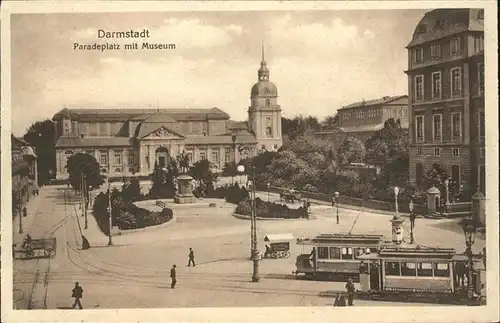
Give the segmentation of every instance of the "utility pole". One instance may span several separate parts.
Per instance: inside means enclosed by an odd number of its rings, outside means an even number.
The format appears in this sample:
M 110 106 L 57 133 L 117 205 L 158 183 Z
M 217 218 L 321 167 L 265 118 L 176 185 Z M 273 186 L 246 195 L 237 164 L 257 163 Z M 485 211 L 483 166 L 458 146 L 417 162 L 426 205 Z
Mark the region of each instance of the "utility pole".
M 111 188 L 110 183 L 109 176 L 107 177 L 108 187 L 108 188 L 109 208 L 109 235 L 108 246 L 109 246 L 113 245 L 112 238 L 112 212 L 111 193 Z
M 83 175 L 84 191 L 83 190 L 84 207 L 85 223 L 84 228 L 85 230 L 88 229 L 88 220 L 87 216 L 88 210 L 87 211 L 88 205 L 88 197 L 87 199 L 88 189 L 86 175 Z

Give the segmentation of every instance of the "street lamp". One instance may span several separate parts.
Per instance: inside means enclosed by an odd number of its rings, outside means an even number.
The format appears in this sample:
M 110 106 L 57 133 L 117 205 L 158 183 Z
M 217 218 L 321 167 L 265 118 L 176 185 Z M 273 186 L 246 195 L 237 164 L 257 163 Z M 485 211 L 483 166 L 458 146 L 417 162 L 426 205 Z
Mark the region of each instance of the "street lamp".
M 239 185 L 241 185 L 241 174 L 244 173 L 245 169 L 244 165 L 238 165 L 237 168 L 237 170 L 240 175 Z
M 410 244 L 413 244 L 414 242 L 414 235 L 413 231 L 414 227 L 414 222 L 415 220 L 413 212 L 414 206 L 413 200 L 410 200 L 409 206 L 410 214 L 410 231 L 411 229 L 410 238 Z
M 474 267 L 472 247 L 474 243 L 475 235 L 476 228 L 471 218 L 464 218 L 461 222 L 462 229 L 464 233 L 466 245 L 466 255 L 468 258 L 468 295 L 469 299 L 473 298 L 474 292 L 474 288 L 472 283 Z
M 449 180 L 448 178 L 444 181 L 445 187 L 445 213 L 448 213 L 449 211 Z
M 233 133 L 232 135 L 233 151 L 233 161 L 236 165 L 236 134 Z M 232 176 L 232 183 L 234 186 L 234 176 Z M 238 167 L 238 172 L 239 170 L 239 165 Z
M 108 242 L 108 246 L 112 246 L 113 245 L 112 236 L 112 211 L 111 194 L 111 190 L 109 176 L 107 178 L 108 189 L 108 193 L 109 207 L 108 205 L 109 213 L 109 219 L 108 217 L 109 223 L 109 229 Z
M 268 199 L 267 199 L 269 203 L 270 199 L 269 197 L 270 193 L 270 187 L 271 185 L 268 181 L 267 186 L 267 194 L 268 192 L 267 196 L 268 194 Z
M 338 206 L 339 198 L 339 193 L 337 190 L 334 194 L 336 207 L 336 223 L 339 224 L 339 204 Z

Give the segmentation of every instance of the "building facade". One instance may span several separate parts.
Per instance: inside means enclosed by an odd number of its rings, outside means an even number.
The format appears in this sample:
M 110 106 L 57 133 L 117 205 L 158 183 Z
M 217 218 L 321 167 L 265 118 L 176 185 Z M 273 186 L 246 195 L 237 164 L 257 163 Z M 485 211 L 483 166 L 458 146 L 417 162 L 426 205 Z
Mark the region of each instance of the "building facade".
M 22 140 L 11 135 L 11 147 L 12 169 L 12 205 L 14 214 L 18 214 L 34 194 L 35 190 L 38 188 L 37 183 L 37 166 L 36 159 L 37 157 L 33 149 L 29 144 Z
M 253 156 L 259 152 L 279 149 L 282 145 L 281 124 L 281 109 L 277 101 L 277 90 L 275 85 L 269 81 L 269 73 L 263 55 L 257 83 L 251 88 L 251 104 L 248 110 L 249 122 L 232 122 L 228 114 L 218 108 L 202 109 L 63 109 L 54 116 L 55 125 L 58 136 L 56 143 L 56 179 L 65 179 L 69 177 L 66 168 L 67 158 L 76 153 L 87 153 L 95 157 L 101 167 L 101 171 L 111 177 L 146 176 L 152 173 L 155 163 L 161 167 L 167 165 L 170 158 L 175 158 L 183 152 L 187 153 L 192 163 L 207 158 L 215 169 L 222 169 L 225 163 L 239 160 L 248 156 Z M 243 145 L 249 149 L 242 149 Z
M 450 180 L 458 187 L 469 188 L 473 192 L 479 190 L 485 193 L 485 153 L 484 149 L 485 127 L 484 104 L 484 9 L 439 9 L 426 13 L 415 29 L 412 39 L 408 46 L 408 74 L 410 130 L 410 178 L 412 183 L 421 186 L 426 172 L 438 165 L 450 174 Z
M 338 110 L 338 116 L 339 124 L 338 128 L 330 131 L 324 131 L 315 133 L 315 137 L 319 139 L 334 141 L 335 146 L 339 146 L 343 142 L 346 137 L 354 137 L 359 139 L 365 143 L 375 132 L 383 128 L 385 121 L 392 118 L 400 121 L 402 128 L 408 129 L 408 96 L 404 95 L 388 97 L 388 96 L 374 100 L 357 102 L 344 107 Z

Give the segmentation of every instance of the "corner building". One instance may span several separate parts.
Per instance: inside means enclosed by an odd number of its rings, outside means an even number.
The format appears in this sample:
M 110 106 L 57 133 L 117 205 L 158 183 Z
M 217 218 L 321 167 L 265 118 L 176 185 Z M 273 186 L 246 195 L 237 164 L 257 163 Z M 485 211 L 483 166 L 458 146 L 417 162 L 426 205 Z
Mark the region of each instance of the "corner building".
M 485 194 L 485 159 L 484 140 L 485 136 L 484 95 L 484 9 L 438 9 L 425 14 L 415 29 L 412 39 L 408 46 L 408 77 L 410 129 L 409 133 L 410 145 L 410 179 L 412 183 L 421 186 L 426 172 L 438 164 L 450 174 L 450 180 L 470 189 L 472 193 L 479 190 Z
M 187 153 L 192 163 L 206 158 L 211 162 L 214 169 L 222 169 L 225 163 L 233 161 L 238 162 L 243 159 L 264 151 L 276 151 L 282 146 L 281 119 L 281 109 L 277 101 L 277 87 L 269 81 L 269 72 L 262 52 L 261 66 L 258 72 L 258 82 L 251 88 L 251 104 L 248 110 L 248 122 L 233 122 L 227 113 L 217 108 L 201 109 L 64 109 L 53 116 L 58 136 L 56 143 L 56 179 L 68 179 L 66 167 L 67 159 L 74 153 L 87 153 L 95 157 L 101 168 L 101 172 L 106 173 L 111 177 L 146 176 L 151 174 L 156 163 L 161 166 L 167 165 L 170 158 L 175 158 L 183 152 Z M 241 146 L 247 146 L 249 150 L 242 150 Z

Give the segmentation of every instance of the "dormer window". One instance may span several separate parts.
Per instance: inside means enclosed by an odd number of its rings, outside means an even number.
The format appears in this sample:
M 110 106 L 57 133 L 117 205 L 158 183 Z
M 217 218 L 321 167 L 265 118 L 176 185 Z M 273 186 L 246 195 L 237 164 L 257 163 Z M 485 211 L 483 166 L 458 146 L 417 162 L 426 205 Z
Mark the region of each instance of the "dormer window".
M 415 62 L 422 62 L 423 60 L 423 48 L 416 48 L 415 51 Z
M 435 21 L 435 29 L 442 29 L 444 26 L 444 20 L 439 19 Z

